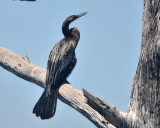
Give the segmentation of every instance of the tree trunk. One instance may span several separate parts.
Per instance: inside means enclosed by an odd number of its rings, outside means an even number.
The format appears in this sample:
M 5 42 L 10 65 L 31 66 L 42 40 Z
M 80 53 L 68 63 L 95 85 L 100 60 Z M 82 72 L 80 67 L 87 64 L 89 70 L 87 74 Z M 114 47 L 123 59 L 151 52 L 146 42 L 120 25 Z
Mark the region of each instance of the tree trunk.
M 159 21 L 160 15 L 159 14 L 160 9 L 160 5 L 159 0 L 144 0 L 143 17 L 142 33 L 142 37 L 141 52 L 137 69 L 136 74 L 134 78 L 132 89 L 129 106 L 128 107 L 128 113 L 132 113 L 132 120 L 129 125 L 134 128 L 159 128 L 160 126 L 160 94 L 159 90 L 160 86 L 160 55 L 159 57 L 160 49 L 159 41 L 160 34 Z

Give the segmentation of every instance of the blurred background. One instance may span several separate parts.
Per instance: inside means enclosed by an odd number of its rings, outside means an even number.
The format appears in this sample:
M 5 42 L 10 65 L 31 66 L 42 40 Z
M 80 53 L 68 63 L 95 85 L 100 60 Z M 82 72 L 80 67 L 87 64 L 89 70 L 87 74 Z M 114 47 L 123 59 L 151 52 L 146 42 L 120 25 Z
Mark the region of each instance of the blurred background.
M 75 87 L 81 90 L 83 88 L 87 89 L 90 93 L 100 98 L 108 103 L 109 105 L 114 106 L 121 111 L 126 112 L 130 97 L 133 78 L 135 74 L 140 52 L 142 23 L 142 11 L 143 5 L 142 0 L 136 0 L 132 1 L 124 0 L 120 1 L 112 0 L 91 1 L 91 0 L 84 1 L 66 0 L 68 1 L 60 0 L 56 1 L 52 0 L 38 0 L 35 2 L 30 2 L 6 0 L 0 0 L 0 45 L 16 53 L 21 56 L 28 55 L 32 63 L 44 68 L 47 68 L 48 55 L 55 44 L 64 37 L 61 30 L 63 21 L 69 16 L 75 14 L 79 14 L 88 10 L 88 14 L 74 22 L 69 27 L 77 27 L 81 33 L 81 37 L 76 52 L 78 61 L 74 70 L 67 80 Z M 95 128 L 95 126 L 87 119 L 75 110 L 59 100 L 58 101 L 56 114 L 52 119 L 44 121 L 32 114 L 32 110 L 42 93 L 43 89 L 32 83 L 26 81 L 16 76 L 0 67 L 0 127 L 5 128 L 32 128 L 36 127 L 41 128 Z

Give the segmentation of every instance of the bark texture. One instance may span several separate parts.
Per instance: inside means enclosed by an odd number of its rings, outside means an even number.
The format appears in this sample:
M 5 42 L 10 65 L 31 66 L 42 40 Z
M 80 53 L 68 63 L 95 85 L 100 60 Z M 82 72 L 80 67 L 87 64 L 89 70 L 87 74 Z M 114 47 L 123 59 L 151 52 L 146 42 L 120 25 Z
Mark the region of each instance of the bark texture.
M 87 103 L 98 112 L 102 115 L 103 115 L 104 118 L 116 127 L 118 128 L 122 128 L 127 127 L 127 124 L 125 120 L 127 118 L 129 118 L 127 113 L 124 113 L 117 110 L 116 107 L 109 106 L 108 104 L 97 97 L 94 96 L 87 91 L 88 90 L 83 89 L 84 95 L 87 99 Z
M 131 91 L 130 103 L 128 107 L 128 113 L 132 113 L 132 120 L 130 123 L 130 127 L 139 128 L 159 128 L 160 126 L 160 73 L 160 64 L 159 47 L 158 43 L 160 38 L 159 20 L 160 16 L 159 14 L 160 8 L 160 1 L 158 0 L 144 0 L 143 17 L 142 33 L 142 37 L 141 52 L 137 69 L 136 74 L 133 81 L 132 92 Z

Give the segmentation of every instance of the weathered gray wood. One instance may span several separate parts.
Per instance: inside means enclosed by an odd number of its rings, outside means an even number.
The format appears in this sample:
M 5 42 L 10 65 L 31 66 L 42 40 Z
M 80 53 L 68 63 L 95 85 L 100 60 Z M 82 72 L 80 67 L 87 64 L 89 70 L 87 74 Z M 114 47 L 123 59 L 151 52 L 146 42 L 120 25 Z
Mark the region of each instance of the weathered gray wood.
M 42 87 L 42 88 L 46 88 L 45 87 L 44 81 L 45 83 L 46 70 L 40 67 L 30 63 L 29 61 L 18 55 L 12 52 L 7 49 L 0 46 L 0 66 L 1 66 L 9 71 L 22 78 L 26 80 L 36 84 Z M 83 94 L 83 92 L 75 88 L 69 84 L 64 84 L 60 89 L 58 98 L 65 103 L 72 107 L 78 111 L 87 118 L 94 124 L 98 127 L 101 128 L 114 128 L 114 126 L 107 122 L 102 115 L 101 115 L 86 103 L 86 99 Z
M 137 69 L 136 74 L 133 81 L 132 92 L 131 91 L 130 103 L 128 107 L 128 113 L 130 113 L 135 116 L 132 116 L 133 120 L 130 123 L 130 127 L 137 128 L 137 127 L 144 128 L 160 128 L 160 57 L 158 54 L 160 53 L 158 44 L 160 37 L 159 19 L 160 17 L 159 13 L 160 11 L 160 1 L 158 0 L 144 0 L 143 17 L 142 33 L 142 37 L 141 52 Z
M 84 95 L 87 99 L 87 104 L 88 104 L 94 109 L 98 112 L 109 122 L 118 128 L 123 128 L 127 127 L 127 125 L 125 119 L 127 116 L 127 114 L 122 112 L 121 112 L 114 107 L 108 105 L 108 104 L 97 97 L 94 96 L 87 91 L 88 90 L 83 89 Z
M 44 88 L 45 86 L 44 82 L 45 80 L 46 70 L 40 67 L 28 62 L 24 57 L 19 56 L 16 54 L 8 50 L 7 49 L 0 46 L 0 66 L 1 66 L 9 71 L 22 78 L 31 82 L 35 83 L 40 86 Z

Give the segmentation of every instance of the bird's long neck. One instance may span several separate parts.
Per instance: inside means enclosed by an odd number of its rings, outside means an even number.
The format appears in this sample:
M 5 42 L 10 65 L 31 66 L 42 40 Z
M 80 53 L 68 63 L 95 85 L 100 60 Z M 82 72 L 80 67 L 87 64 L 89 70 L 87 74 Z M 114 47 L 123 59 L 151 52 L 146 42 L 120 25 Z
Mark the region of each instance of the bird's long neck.
M 66 21 L 65 20 L 62 26 L 62 31 L 65 37 L 69 37 L 70 36 L 70 32 L 69 27 L 70 22 Z
M 73 46 L 76 47 L 78 42 L 80 38 L 80 33 L 77 28 L 73 28 L 69 29 L 69 27 L 70 23 L 74 21 L 75 20 L 70 20 L 66 19 L 63 23 L 62 27 L 62 31 L 65 37 L 71 37 L 72 39 L 73 41 L 74 39 L 73 44 L 74 42 Z

